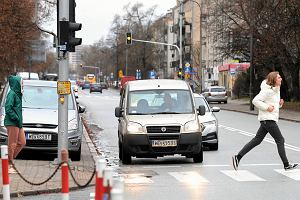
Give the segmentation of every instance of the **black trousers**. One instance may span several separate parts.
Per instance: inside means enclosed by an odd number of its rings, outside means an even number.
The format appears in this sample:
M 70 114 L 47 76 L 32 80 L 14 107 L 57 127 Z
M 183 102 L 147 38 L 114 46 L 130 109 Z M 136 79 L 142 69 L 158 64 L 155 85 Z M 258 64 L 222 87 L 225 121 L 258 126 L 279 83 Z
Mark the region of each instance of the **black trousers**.
M 277 149 L 280 157 L 284 165 L 284 166 L 288 165 L 288 158 L 287 160 L 284 144 L 285 141 L 278 126 L 276 122 L 272 120 L 266 120 L 264 121 L 260 121 L 260 127 L 257 132 L 255 137 L 248 143 L 246 144 L 238 154 L 239 155 L 242 157 L 255 147 L 261 143 L 265 137 L 267 133 L 271 133 L 270 134 L 274 139 L 277 145 Z

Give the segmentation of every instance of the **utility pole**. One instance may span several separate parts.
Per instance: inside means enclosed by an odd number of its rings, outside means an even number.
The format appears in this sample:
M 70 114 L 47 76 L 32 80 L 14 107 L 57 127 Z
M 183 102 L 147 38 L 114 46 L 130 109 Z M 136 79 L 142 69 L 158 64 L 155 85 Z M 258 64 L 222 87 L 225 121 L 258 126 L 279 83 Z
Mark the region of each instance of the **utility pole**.
M 252 15 L 251 14 L 250 29 L 250 61 L 250 81 L 249 88 L 250 104 L 250 111 L 254 110 L 254 106 L 252 102 L 253 98 L 253 76 L 254 72 L 253 59 L 253 31 L 254 27 L 253 14 L 254 16 L 253 8 L 254 10 L 252 1 L 250 1 L 250 7 Z
M 179 64 L 179 70 L 180 68 L 183 72 L 182 67 L 183 69 L 182 62 L 182 35 L 183 19 L 183 0 L 180 0 L 180 6 L 179 17 L 179 21 L 180 37 L 180 41 L 179 39 L 180 43 L 179 48 L 180 48 L 179 61 L 180 61 Z M 185 78 L 184 77 L 183 73 L 182 72 L 181 79 Z
M 68 150 L 68 98 L 68 94 L 59 94 L 58 101 L 58 150 L 57 154 L 58 158 L 57 162 L 59 163 L 62 161 L 61 154 L 61 150 L 64 149 Z M 68 67 L 69 67 L 68 53 L 67 48 L 65 43 L 65 47 L 61 46 L 59 53 L 58 64 L 59 62 L 59 81 L 62 82 L 68 81 L 69 73 Z M 61 40 L 63 34 L 69 34 L 67 33 L 63 33 L 63 29 L 62 24 L 64 23 L 68 23 L 69 19 L 69 1 L 63 0 L 59 0 L 58 4 L 59 6 L 58 12 L 59 16 L 59 28 L 58 32 L 59 38 L 59 44 L 62 45 Z

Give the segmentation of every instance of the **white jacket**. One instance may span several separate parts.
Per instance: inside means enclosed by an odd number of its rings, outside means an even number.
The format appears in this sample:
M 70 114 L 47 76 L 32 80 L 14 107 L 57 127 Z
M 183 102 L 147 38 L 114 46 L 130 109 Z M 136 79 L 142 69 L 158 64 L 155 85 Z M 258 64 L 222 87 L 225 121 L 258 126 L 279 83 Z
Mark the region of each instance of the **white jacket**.
M 281 107 L 279 103 L 280 101 L 280 87 L 273 87 L 267 84 L 265 79 L 261 84 L 261 90 L 258 95 L 255 96 L 252 102 L 255 106 L 259 109 L 258 118 L 259 121 L 266 120 L 273 120 L 277 122 L 278 122 L 279 114 L 279 108 Z M 274 110 L 271 112 L 267 111 L 267 110 L 269 106 L 274 106 Z

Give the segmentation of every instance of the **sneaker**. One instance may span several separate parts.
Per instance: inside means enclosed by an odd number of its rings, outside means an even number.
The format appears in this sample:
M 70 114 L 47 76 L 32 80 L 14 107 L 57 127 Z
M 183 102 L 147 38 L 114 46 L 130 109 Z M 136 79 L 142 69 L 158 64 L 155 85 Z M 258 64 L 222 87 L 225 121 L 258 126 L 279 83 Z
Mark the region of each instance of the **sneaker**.
M 296 168 L 300 165 L 297 164 L 290 164 L 286 167 L 283 168 L 286 170 L 286 171 L 295 169 Z
M 234 169 L 237 170 L 238 170 L 239 161 L 236 155 L 232 157 L 232 161 Z

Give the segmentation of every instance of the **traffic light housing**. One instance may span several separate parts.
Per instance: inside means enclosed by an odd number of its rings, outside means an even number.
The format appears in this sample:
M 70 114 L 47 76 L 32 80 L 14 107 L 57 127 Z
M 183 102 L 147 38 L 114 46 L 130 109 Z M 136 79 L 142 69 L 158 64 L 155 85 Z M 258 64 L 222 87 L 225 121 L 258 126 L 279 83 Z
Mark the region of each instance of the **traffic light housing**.
M 179 79 L 183 79 L 184 78 L 183 74 L 183 70 L 181 66 L 181 68 L 179 67 L 177 75 Z
M 82 43 L 82 38 L 76 38 L 75 36 L 75 32 L 81 30 L 82 26 L 82 24 L 80 23 L 76 23 L 75 16 L 75 10 L 76 4 L 75 0 L 69 0 L 69 23 L 68 32 L 69 34 L 68 38 L 69 38 L 68 44 L 68 48 L 69 52 L 75 52 L 75 46 L 83 44 Z
M 129 45 L 133 44 L 132 43 L 132 33 L 131 32 L 127 32 L 126 35 L 126 43 Z

